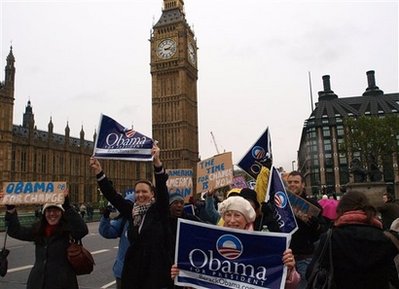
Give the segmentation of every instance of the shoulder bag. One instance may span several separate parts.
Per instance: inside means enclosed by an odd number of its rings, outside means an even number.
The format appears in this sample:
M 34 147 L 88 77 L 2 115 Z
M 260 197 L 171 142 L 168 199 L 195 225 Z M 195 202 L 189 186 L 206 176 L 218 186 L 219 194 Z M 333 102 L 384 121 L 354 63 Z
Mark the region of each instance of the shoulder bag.
M 67 257 L 70 264 L 75 271 L 76 275 L 80 275 L 89 274 L 93 271 L 93 268 L 95 264 L 94 260 L 91 254 L 88 250 L 83 247 L 81 239 L 77 240 L 70 239 L 70 243 L 67 249 Z
M 320 254 L 315 262 L 310 275 L 307 281 L 307 285 L 306 289 L 335 289 L 334 276 L 334 272 L 332 256 L 332 247 L 331 242 L 332 230 L 331 228 L 327 231 L 327 235 Z

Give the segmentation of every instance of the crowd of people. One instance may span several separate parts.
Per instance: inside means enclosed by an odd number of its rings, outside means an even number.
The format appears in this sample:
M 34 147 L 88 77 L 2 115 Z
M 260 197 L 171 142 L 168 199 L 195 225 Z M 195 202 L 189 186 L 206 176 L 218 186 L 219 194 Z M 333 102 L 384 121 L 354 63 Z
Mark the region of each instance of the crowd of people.
M 225 198 L 215 203 L 215 190 L 210 189 L 205 194 L 200 206 L 193 202 L 194 209 L 190 213 L 184 210 L 185 200 L 183 196 L 177 193 L 169 194 L 166 182 L 168 178 L 160 158 L 160 148 L 154 144 L 152 151 L 155 184 L 147 180 L 138 180 L 134 186 L 134 193 L 124 197 L 115 190 L 112 182 L 104 172 L 99 161 L 93 157 L 88 162 L 96 177 L 99 188 L 104 196 L 120 214 L 115 218 L 110 218 L 110 211 L 106 208 L 101 211 L 102 215 L 99 226 L 99 233 L 105 238 L 119 238 L 119 247 L 113 268 L 117 289 L 159 289 L 184 288 L 173 284 L 179 272 L 178 264 L 174 264 L 176 245 L 178 218 L 251 232 L 258 231 L 280 232 L 279 227 L 270 205 L 273 200 L 265 202 L 271 166 L 271 158 L 264 162 L 254 189 L 246 188 L 234 188 L 225 194 Z M 306 196 L 304 177 L 298 171 L 291 171 L 286 178 L 286 189 L 319 209 L 320 213 L 316 215 L 301 214 L 295 215 L 298 229 L 292 234 L 289 246 L 281 256 L 281 261 L 286 270 L 285 289 L 304 289 L 309 288 L 308 280 L 327 240 L 330 242 L 333 268 L 333 280 L 335 288 L 344 289 L 352 289 L 399 288 L 398 273 L 399 262 L 395 263 L 395 258 L 398 254 L 399 206 L 390 194 L 384 194 L 384 204 L 377 208 L 372 206 L 364 193 L 357 191 L 349 191 L 338 200 L 332 196 L 325 196 L 320 201 Z M 8 234 L 15 239 L 34 242 L 36 249 L 35 262 L 27 282 L 27 289 L 78 288 L 77 278 L 67 260 L 66 249 L 71 238 L 80 240 L 89 232 L 83 219 L 89 208 L 82 203 L 77 211 L 70 203 L 66 192 L 64 204 L 44 204 L 38 216 L 38 221 L 30 227 L 20 225 L 15 206 L 7 205 L 5 218 L 8 225 Z

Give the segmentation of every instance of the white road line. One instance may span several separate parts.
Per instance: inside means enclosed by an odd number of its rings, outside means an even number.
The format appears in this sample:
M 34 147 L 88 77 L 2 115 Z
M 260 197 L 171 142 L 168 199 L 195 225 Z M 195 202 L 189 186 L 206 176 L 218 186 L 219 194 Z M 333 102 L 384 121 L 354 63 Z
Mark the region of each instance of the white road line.
M 28 266 L 16 267 L 18 268 L 9 269 L 8 268 L 7 273 L 10 273 L 20 271 L 29 269 L 33 267 L 33 265 L 26 265 Z
M 100 250 L 91 252 L 92 255 L 98 254 L 110 251 L 109 249 L 102 249 L 104 250 Z
M 107 284 L 106 284 L 100 288 L 104 289 L 110 287 L 115 284 L 116 284 L 116 281 L 115 280 Z

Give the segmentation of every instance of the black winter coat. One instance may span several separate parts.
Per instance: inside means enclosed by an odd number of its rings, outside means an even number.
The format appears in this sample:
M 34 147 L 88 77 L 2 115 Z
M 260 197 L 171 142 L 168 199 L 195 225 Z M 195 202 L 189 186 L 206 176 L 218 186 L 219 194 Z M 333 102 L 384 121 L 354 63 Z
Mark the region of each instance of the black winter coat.
M 35 240 L 34 227 L 24 227 L 20 225 L 17 213 L 6 213 L 6 221 L 8 221 L 8 235 L 18 240 L 27 241 L 35 241 L 35 258 L 35 262 L 28 278 L 27 285 L 27 289 L 79 289 L 76 275 L 69 263 L 67 259 L 67 255 L 66 251 L 69 244 L 69 235 L 76 239 L 82 239 L 88 232 L 88 228 L 80 216 L 73 208 L 70 207 L 65 210 L 63 218 L 66 220 L 64 231 L 60 232 L 58 231 L 53 235 L 49 237 L 41 236 L 36 242 Z
M 314 243 L 319 239 L 321 234 L 327 230 L 327 225 L 325 220 L 320 213 L 317 217 L 312 217 L 310 222 L 306 223 L 299 218 L 296 218 L 298 226 L 298 230 L 293 234 L 290 246 L 296 258 L 299 260 L 308 255 L 310 259 L 314 251 Z M 322 207 L 315 200 L 307 198 L 305 194 L 302 194 L 301 197 L 305 199 L 309 202 L 318 207 L 322 210 Z
M 173 247 L 171 243 L 172 237 L 169 225 L 169 196 L 166 184 L 168 176 L 163 171 L 155 175 L 156 186 L 155 195 L 156 201 L 148 210 L 144 218 L 140 233 L 134 230 L 138 228 L 132 228 L 132 211 L 133 205 L 130 201 L 124 200 L 122 196 L 116 193 L 110 182 L 105 178 L 98 182 L 101 191 L 108 201 L 123 215 L 129 219 L 129 239 L 131 244 L 126 253 L 121 281 L 122 289 L 150 289 L 173 288 L 173 283 L 170 276 L 170 271 L 172 264 L 172 255 Z M 101 172 L 98 176 L 97 177 L 101 176 Z
M 354 224 L 349 224 L 333 228 L 332 240 L 332 251 L 334 271 L 334 280 L 337 289 L 389 289 L 388 281 L 389 268 L 398 252 L 397 248 L 393 245 L 392 241 L 386 237 L 381 229 L 370 225 Z M 319 247 L 315 251 L 314 258 L 307 271 L 307 278 L 312 270 L 314 260 L 320 253 L 326 238 L 326 233 L 321 236 Z

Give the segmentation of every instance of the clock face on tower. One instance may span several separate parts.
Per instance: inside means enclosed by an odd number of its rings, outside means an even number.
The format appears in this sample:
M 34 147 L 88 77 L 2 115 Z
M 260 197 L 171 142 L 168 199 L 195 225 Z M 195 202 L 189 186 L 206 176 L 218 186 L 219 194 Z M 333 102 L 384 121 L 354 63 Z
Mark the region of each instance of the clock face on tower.
M 190 62 L 194 65 L 196 64 L 196 52 L 194 47 L 192 43 L 188 43 L 188 58 Z
M 163 40 L 158 44 L 157 51 L 156 51 L 159 58 L 164 59 L 168 59 L 172 57 L 176 52 L 176 46 L 177 46 L 175 41 L 171 39 L 167 39 Z

